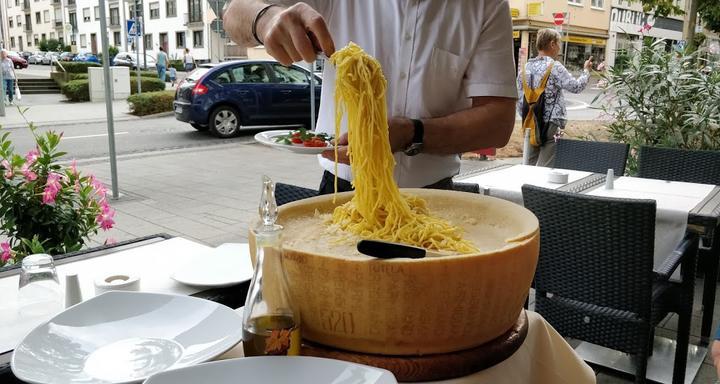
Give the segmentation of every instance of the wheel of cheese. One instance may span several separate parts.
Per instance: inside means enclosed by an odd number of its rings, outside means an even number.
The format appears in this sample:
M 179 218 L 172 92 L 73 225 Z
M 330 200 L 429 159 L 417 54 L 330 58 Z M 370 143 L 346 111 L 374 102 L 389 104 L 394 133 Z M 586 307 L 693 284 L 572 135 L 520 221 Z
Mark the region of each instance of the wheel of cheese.
M 494 339 L 509 330 L 518 318 L 532 281 L 539 253 L 539 233 L 537 217 L 523 207 L 500 199 L 464 192 L 404 188 L 403 193 L 418 195 L 426 200 L 432 214 L 444 218 L 465 229 L 464 238 L 470 240 L 480 249 L 476 254 L 449 255 L 419 259 L 379 259 L 359 254 L 354 247 L 354 241 L 339 243 L 328 239 L 321 217 L 352 197 L 352 192 L 339 194 L 334 204 L 332 194 L 294 202 L 281 207 L 278 222 L 284 226 L 283 261 L 292 297 L 301 312 L 303 338 L 320 344 L 356 352 L 391 355 L 417 355 L 453 352 L 475 347 Z

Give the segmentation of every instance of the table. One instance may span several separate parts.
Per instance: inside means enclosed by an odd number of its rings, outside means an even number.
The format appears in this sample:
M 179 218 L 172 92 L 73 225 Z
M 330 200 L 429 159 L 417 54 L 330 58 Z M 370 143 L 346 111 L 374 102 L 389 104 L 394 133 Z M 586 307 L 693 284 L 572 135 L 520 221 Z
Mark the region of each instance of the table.
M 528 333 L 523 344 L 514 354 L 504 361 L 483 371 L 464 377 L 441 381 L 425 382 L 431 384 L 514 384 L 518 383 L 539 384 L 575 384 L 596 383 L 594 371 L 581 359 L 577 355 L 563 337 L 538 314 L 527 310 L 528 320 Z M 244 357 L 242 345 L 237 346 L 218 358 L 218 360 Z M 237 312 L 242 312 L 242 308 L 238 308 Z

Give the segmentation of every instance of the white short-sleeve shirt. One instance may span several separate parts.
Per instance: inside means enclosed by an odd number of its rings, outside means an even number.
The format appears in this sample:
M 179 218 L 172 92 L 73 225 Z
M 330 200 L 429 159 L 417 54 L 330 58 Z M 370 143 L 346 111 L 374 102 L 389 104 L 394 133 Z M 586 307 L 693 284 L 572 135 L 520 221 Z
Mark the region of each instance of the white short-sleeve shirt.
M 387 95 L 388 117 L 429 118 L 445 116 L 472 106 L 470 96 L 492 96 L 516 98 L 512 29 L 509 7 L 506 0 L 305 0 L 308 4 L 322 13 L 338 50 L 353 41 L 380 62 L 388 84 Z M 401 152 L 395 154 L 396 164 L 394 175 L 399 187 L 422 187 L 459 173 L 460 163 L 459 155 L 436 155 L 423 153 L 410 157 Z M 327 64 L 324 69 L 320 109 L 317 130 L 321 132 L 334 133 L 334 68 Z M 350 167 L 340 164 L 338 177 L 348 180 L 352 179 Z M 327 170 L 334 172 L 334 162 L 319 157 L 320 165 Z M 341 131 L 347 131 L 345 122 Z

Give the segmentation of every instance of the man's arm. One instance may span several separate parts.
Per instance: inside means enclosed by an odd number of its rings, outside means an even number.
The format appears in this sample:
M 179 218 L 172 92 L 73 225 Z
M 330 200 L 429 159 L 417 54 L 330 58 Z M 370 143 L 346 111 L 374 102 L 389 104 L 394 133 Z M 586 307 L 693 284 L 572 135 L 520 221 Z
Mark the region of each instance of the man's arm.
M 286 8 L 281 5 L 272 6 L 257 20 L 256 31 L 268 53 L 281 63 L 286 65 L 303 60 L 311 63 L 316 57 L 316 47 L 320 49 L 329 57 L 335 50 L 334 43 L 323 18 L 315 9 L 301 1 L 291 6 Z M 256 46 L 257 42 L 252 33 L 252 25 L 257 13 L 268 5 L 264 0 L 233 0 L 226 9 L 223 18 L 225 30 L 233 41 L 239 45 L 245 47 Z

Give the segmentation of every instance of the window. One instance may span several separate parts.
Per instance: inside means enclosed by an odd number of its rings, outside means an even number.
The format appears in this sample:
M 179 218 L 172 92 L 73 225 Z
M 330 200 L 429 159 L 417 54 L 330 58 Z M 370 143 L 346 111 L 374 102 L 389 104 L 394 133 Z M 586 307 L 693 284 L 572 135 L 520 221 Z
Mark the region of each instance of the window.
M 177 13 L 177 11 L 176 0 L 166 0 L 166 17 L 176 17 Z
M 193 47 L 196 48 L 202 48 L 204 43 L 203 40 L 203 32 L 204 31 L 201 30 L 197 31 L 193 31 Z
M 201 0 L 188 0 L 189 22 L 202 22 L 202 11 Z
M 568 4 L 580 6 L 582 6 L 582 0 L 568 0 Z
M 87 36 L 85 34 L 81 34 L 80 37 L 80 44 L 81 48 L 86 48 L 87 46 Z
M 71 12 L 68 14 L 69 18 L 69 22 L 72 26 L 73 31 L 76 31 L 77 29 L 77 19 L 76 14 L 75 12 Z
M 25 28 L 26 30 L 30 30 L 31 28 L 31 15 L 29 14 L 25 14 Z
M 591 0 L 591 7 L 598 8 L 604 8 L 604 0 Z
M 91 21 L 90 14 L 90 8 L 83 8 L 83 18 L 84 22 L 88 22 Z
M 119 8 L 110 8 L 110 24 L 113 25 L 119 25 L 120 21 Z
M 95 20 L 99 20 L 100 18 L 99 6 L 95 6 L 94 9 L 94 18 Z
M 51 21 L 50 18 L 50 14 L 49 10 L 44 10 L 43 13 L 43 19 L 45 23 L 49 23 Z
M 20 0 L 15 0 L 15 6 L 19 6 L 20 4 Z
M 41 22 L 41 13 L 39 12 L 35 12 L 35 21 L 36 19 L 35 23 L 37 24 L 41 24 L 42 20 Z
M 33 37 L 33 41 L 36 46 L 39 44 L 39 38 L 37 34 L 36 33 Z
M 13 48 L 15 48 L 15 37 L 11 37 L 10 40 L 12 49 Z
M 153 49 L 153 45 L 152 34 L 145 34 L 144 36 L 144 40 L 143 42 L 145 49 L 149 49 L 151 50 Z
M 13 28 L 13 21 L 14 21 L 12 17 L 10 17 L 8 21 L 9 23 L 9 28 Z
M 159 2 L 154 2 L 149 4 L 150 19 L 159 19 L 160 17 L 160 7 Z
M 22 19 L 20 15 L 17 15 L 16 18 L 16 23 L 19 28 L 22 24 Z
M 228 84 L 232 82 L 230 74 L 228 71 L 223 71 L 219 73 L 212 79 L 216 82 L 220 84 Z
M 185 46 L 185 32 L 176 32 L 176 48 L 184 48 Z
M 128 11 L 128 19 L 134 19 L 135 17 L 135 13 L 134 11 L 135 7 L 134 5 L 130 5 Z
M 237 67 L 232 69 L 233 75 L 236 83 L 267 83 L 270 81 L 267 73 L 263 64 L 250 64 Z
M 41 41 L 45 41 L 47 40 L 46 35 L 47 34 L 43 33 L 41 35 Z
M 113 45 L 117 47 L 118 47 L 122 44 L 121 39 L 121 34 L 119 31 L 115 31 L 113 34 Z
M 309 84 L 309 79 L 306 73 L 302 71 L 295 68 L 290 67 L 286 67 L 278 64 L 273 64 L 273 68 L 277 81 L 281 83 L 288 84 Z

